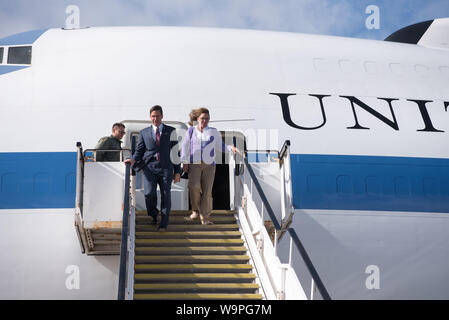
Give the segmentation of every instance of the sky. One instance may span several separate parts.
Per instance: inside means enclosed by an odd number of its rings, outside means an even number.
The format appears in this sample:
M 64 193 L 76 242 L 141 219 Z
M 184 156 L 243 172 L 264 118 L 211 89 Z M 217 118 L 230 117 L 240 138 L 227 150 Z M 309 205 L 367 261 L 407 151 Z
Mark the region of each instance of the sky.
M 79 8 L 80 20 L 80 27 L 110 26 L 187 26 L 268 30 L 340 36 L 382 40 L 395 31 L 408 25 L 436 18 L 449 17 L 449 0 L 274 0 L 39 0 L 0 0 L 0 38 L 17 33 L 36 29 L 64 27 L 67 19 L 66 8 L 70 5 L 75 5 Z M 375 6 L 375 11 L 369 9 Z M 368 19 L 370 28 L 366 24 Z

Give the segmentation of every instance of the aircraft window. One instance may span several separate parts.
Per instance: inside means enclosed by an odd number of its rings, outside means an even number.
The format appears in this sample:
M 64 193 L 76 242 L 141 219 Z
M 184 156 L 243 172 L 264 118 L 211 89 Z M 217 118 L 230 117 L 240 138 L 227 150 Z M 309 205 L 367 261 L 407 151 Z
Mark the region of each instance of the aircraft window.
M 30 46 L 24 46 L 20 47 L 9 47 L 8 52 L 8 64 L 31 64 L 31 57 L 32 47 Z
M 371 74 L 375 74 L 377 71 L 377 69 L 376 62 L 370 61 L 365 61 L 364 65 L 365 71 L 366 72 Z
M 341 70 L 342 71 L 346 73 L 351 73 L 355 71 L 354 65 L 350 60 L 346 60 L 342 59 L 343 60 L 339 60 L 339 66 Z
M 0 48 L 0 64 L 3 63 L 3 56 L 4 48 Z
M 404 71 L 403 66 L 401 64 L 397 63 L 390 63 L 389 66 L 390 69 L 393 74 L 399 76 L 403 75 Z
M 420 76 L 427 76 L 429 71 L 429 68 L 427 66 L 423 65 L 417 65 L 419 64 L 415 65 L 415 72 Z

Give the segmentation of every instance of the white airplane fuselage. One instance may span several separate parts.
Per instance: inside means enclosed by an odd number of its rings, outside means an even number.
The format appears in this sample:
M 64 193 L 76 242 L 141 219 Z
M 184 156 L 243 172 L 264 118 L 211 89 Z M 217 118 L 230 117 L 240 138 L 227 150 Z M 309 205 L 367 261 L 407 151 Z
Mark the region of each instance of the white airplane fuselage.
M 449 126 L 449 51 L 390 42 L 264 31 L 163 27 L 99 27 L 73 30 L 47 29 L 30 34 L 26 41 L 19 37 L 0 42 L 0 48 L 27 45 L 32 47 L 31 65 L 8 65 L 5 56 L 0 67 L 0 114 L 5 130 L 0 146 L 0 231 L 5 240 L 0 245 L 2 272 L 0 298 L 74 299 L 85 298 L 114 299 L 116 295 L 118 257 L 88 257 L 81 254 L 73 225 L 73 210 L 75 198 L 75 143 L 80 140 L 86 148 L 93 148 L 100 137 L 108 135 L 112 123 L 127 119 L 149 120 L 149 107 L 158 103 L 164 110 L 164 120 L 187 122 L 190 110 L 202 106 L 209 108 L 213 126 L 223 131 L 233 130 L 245 133 L 249 149 L 280 149 L 285 140 L 291 140 L 292 189 L 295 214 L 292 226 L 296 229 L 331 296 L 335 298 L 449 298 L 449 150 L 448 146 Z M 73 265 L 78 266 L 81 277 L 79 288 L 68 289 L 66 283 Z M 379 268 L 380 285 L 372 285 L 371 265 Z

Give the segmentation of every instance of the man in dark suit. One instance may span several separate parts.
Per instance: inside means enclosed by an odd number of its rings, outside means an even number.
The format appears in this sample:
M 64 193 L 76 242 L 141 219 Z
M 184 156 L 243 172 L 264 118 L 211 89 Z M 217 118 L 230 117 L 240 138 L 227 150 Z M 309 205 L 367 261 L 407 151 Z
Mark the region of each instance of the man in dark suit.
M 152 125 L 140 131 L 135 152 L 131 158 L 126 160 L 125 163 L 130 163 L 137 170 L 142 170 L 144 175 L 144 189 L 147 214 L 153 218 L 153 224 L 157 224 L 157 218 L 158 212 L 156 207 L 157 201 L 157 196 L 156 189 L 159 184 L 161 196 L 161 221 L 158 230 L 162 231 L 166 231 L 168 224 L 168 220 L 171 207 L 171 184 L 173 180 L 176 183 L 180 181 L 180 177 L 181 169 L 180 164 L 174 164 L 170 156 L 172 148 L 177 148 L 177 141 L 174 127 L 162 124 L 163 112 L 161 107 L 157 105 L 150 108 L 150 117 Z M 177 156 L 177 149 L 174 150 Z

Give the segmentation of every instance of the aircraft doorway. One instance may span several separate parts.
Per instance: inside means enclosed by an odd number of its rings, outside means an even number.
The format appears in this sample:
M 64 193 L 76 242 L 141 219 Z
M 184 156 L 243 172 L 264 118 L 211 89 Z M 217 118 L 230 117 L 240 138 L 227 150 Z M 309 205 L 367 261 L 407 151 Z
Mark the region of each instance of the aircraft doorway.
M 217 161 L 214 184 L 212 192 L 213 202 L 213 210 L 229 210 L 230 208 L 231 197 L 234 196 L 230 189 L 230 178 L 234 178 L 234 172 L 230 172 L 229 165 L 229 161 L 233 154 L 227 153 L 222 153 L 222 157 L 221 161 Z M 231 145 L 235 145 L 239 150 L 243 151 L 245 150 L 244 137 L 243 133 L 232 131 L 220 131 L 223 140 L 226 144 Z
M 230 197 L 229 168 L 229 164 L 224 162 L 221 164 L 217 164 L 216 167 L 215 178 L 213 187 L 212 191 L 213 203 L 213 210 L 230 210 Z

